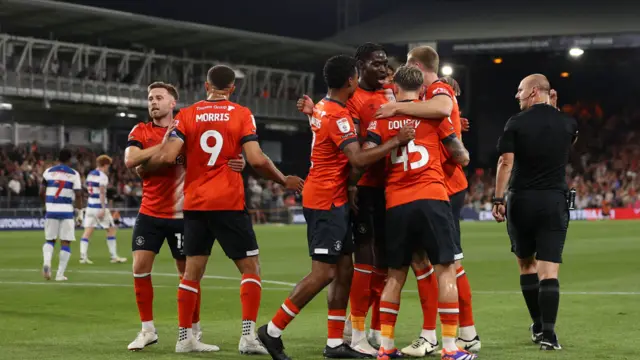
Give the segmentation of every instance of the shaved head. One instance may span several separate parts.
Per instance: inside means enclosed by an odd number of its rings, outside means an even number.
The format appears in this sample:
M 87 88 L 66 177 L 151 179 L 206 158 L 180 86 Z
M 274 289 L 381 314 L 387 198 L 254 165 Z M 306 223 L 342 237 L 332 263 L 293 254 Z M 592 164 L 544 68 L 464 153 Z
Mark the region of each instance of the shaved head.
M 523 79 L 522 82 L 526 84 L 527 84 L 528 87 L 532 88 L 536 87 L 537 88 L 541 91 L 546 91 L 546 92 L 550 91 L 550 84 L 548 80 L 545 75 L 541 74 L 531 74 Z
M 549 96 L 551 88 L 550 84 L 546 76 L 542 74 L 531 74 L 523 79 L 519 84 L 518 91 L 515 98 L 519 101 L 521 110 L 525 110 L 533 105 L 541 103 L 549 103 Z

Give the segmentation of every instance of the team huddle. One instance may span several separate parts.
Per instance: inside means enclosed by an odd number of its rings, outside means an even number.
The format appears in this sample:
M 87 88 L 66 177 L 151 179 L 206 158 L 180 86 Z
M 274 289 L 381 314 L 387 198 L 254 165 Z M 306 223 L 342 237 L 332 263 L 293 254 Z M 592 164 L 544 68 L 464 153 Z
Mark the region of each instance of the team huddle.
M 181 110 L 173 117 L 179 94 L 173 85 L 157 82 L 148 87 L 148 110 L 153 121 L 139 124 L 130 132 L 124 162 L 143 179 L 143 198 L 132 236 L 134 287 L 142 328 L 128 350 L 140 350 L 158 341 L 153 314 L 152 265 L 166 238 L 181 280 L 178 289 L 178 338 L 175 352 L 215 352 L 220 347 L 202 342 L 203 334 L 200 324 L 201 282 L 215 240 L 240 271 L 242 325 L 238 351 L 243 354 L 268 354 L 275 360 L 288 360 L 281 337 L 287 326 L 315 296 L 328 286 L 328 338 L 323 354 L 326 358 L 367 358 L 388 359 L 426 356 L 441 347 L 441 359 L 474 360 L 481 344 L 473 322 L 470 286 L 463 266 L 459 219 L 468 182 L 462 169 L 470 160 L 461 138 L 463 129 L 452 80 L 438 79 L 439 57 L 431 47 L 416 47 L 409 52 L 407 64 L 399 67 L 389 79 L 387 55 L 381 46 L 368 43 L 359 47 L 355 57 L 340 55 L 328 59 L 323 70 L 328 95 L 315 104 L 306 96 L 298 101 L 298 110 L 308 115 L 312 134 L 309 174 L 306 179 L 282 174 L 259 146 L 255 120 L 250 109 L 228 100 L 234 90 L 235 74 L 230 67 L 219 65 L 208 70 L 206 84 L 207 98 Z M 267 325 L 256 328 L 262 290 L 257 239 L 245 205 L 244 186 L 241 173 L 247 162 L 263 177 L 302 194 L 312 271 L 297 284 Z M 57 279 L 62 281 L 74 235 L 74 196 L 79 209 L 80 177 L 68 164 L 71 154 L 63 149 L 58 165 L 45 171 L 45 198 L 47 206 L 46 241 L 43 249 L 45 277 L 50 277 L 54 241 L 59 238 L 62 243 Z M 112 262 L 123 262 L 115 250 L 115 226 L 106 206 L 104 191 L 111 158 L 101 157 L 86 184 L 91 187 L 81 250 L 81 263 L 91 263 L 87 256 L 88 238 L 97 224 L 107 228 Z M 403 349 L 396 348 L 394 334 L 402 290 L 410 267 L 416 276 L 424 323 L 418 339 Z M 435 334 L 438 315 L 441 323 L 441 342 Z M 366 333 L 365 319 L 371 311 L 370 331 Z

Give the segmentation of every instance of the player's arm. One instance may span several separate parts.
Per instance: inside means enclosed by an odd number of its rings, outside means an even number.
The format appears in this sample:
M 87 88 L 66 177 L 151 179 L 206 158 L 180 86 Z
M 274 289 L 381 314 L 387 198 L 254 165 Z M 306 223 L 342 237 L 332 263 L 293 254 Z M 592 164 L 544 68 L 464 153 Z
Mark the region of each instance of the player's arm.
M 362 168 L 357 167 L 352 165 L 349 177 L 348 183 L 349 187 L 356 186 L 362 176 L 366 170 L 366 167 Z M 368 136 L 367 137 L 362 145 L 362 150 L 366 151 L 367 150 L 372 149 L 378 146 L 379 142 L 372 141 L 372 132 L 367 132 Z
M 511 174 L 513 168 L 515 147 L 515 123 L 513 119 L 510 119 L 505 126 L 504 132 L 498 142 L 498 151 L 500 155 L 497 166 L 495 192 L 493 202 L 493 215 L 497 222 L 501 222 L 505 220 L 505 213 L 504 198 L 506 190 Z
M 102 210 L 106 209 L 107 207 L 107 199 L 106 195 L 107 189 L 105 185 L 101 185 L 99 188 L 100 193 L 100 197 L 99 197 Z
M 155 170 L 160 167 L 171 165 L 173 164 L 180 153 L 184 145 L 186 129 L 185 128 L 185 122 L 180 118 L 181 112 L 176 116 L 176 120 L 167 129 L 159 150 L 149 158 L 149 159 L 143 166 L 143 172 L 147 173 Z
M 470 161 L 470 156 L 468 151 L 465 147 L 461 140 L 457 138 L 455 134 L 452 134 L 441 140 L 447 151 L 450 158 L 456 163 L 464 167 L 468 165 Z
M 81 180 L 80 176 L 76 171 L 76 176 L 73 183 L 73 189 L 75 194 L 74 205 L 77 210 L 81 210 L 83 207 L 83 196 Z
M 46 192 L 48 183 L 46 179 L 43 178 L 40 188 L 39 195 L 43 203 L 43 205 L 46 205 Z
M 360 144 L 356 141 L 344 141 L 341 146 L 343 151 L 349 160 L 349 162 L 352 166 L 360 169 L 364 169 L 374 163 L 382 159 L 394 149 L 400 146 L 406 145 L 409 142 L 415 138 L 415 127 L 411 126 L 406 126 L 399 130 L 398 134 L 382 144 L 378 146 L 366 148 L 361 148 Z
M 126 167 L 130 169 L 134 168 L 140 165 L 142 165 L 161 149 L 162 145 L 161 143 L 143 150 L 142 144 L 138 142 L 132 143 L 132 141 L 129 141 L 128 146 L 125 150 L 125 159 L 124 159 Z
M 422 118 L 435 119 L 442 118 L 450 116 L 453 108 L 453 99 L 446 93 L 441 93 L 440 96 L 435 96 L 431 99 L 419 102 L 391 102 L 383 105 L 376 113 L 376 119 L 385 118 L 400 114 Z
M 264 154 L 258 142 L 256 141 L 246 141 L 242 146 L 247 161 L 260 176 L 267 179 L 282 185 L 286 188 L 291 190 L 302 191 L 304 181 L 300 178 L 295 176 L 286 176 L 279 170 L 268 156 Z

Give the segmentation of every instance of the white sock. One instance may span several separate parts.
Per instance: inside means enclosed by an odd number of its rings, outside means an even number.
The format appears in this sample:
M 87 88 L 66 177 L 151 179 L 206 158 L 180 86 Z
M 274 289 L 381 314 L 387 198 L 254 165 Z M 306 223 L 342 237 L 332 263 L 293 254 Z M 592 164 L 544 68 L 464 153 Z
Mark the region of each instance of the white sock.
M 267 328 L 267 332 L 269 336 L 276 338 L 282 337 L 281 336 L 283 331 L 277 327 L 270 321 L 268 324 Z
M 154 323 L 153 321 L 145 321 L 147 322 L 142 322 L 142 330 L 148 332 L 156 332 L 155 328 Z
M 88 257 L 87 253 L 88 255 L 89 240 L 84 238 L 83 238 L 80 243 L 80 255 L 81 259 L 85 259 Z
M 343 339 L 327 339 L 327 346 L 331 348 L 335 348 L 343 344 L 344 343 Z
M 477 335 L 477 333 L 474 325 L 469 326 L 465 327 L 460 327 L 459 330 L 459 336 L 461 339 L 469 341 L 474 339 Z
M 381 337 L 381 331 L 379 330 L 370 329 L 369 332 L 369 336 L 374 338 L 376 341 L 380 341 Z
M 443 335 L 442 340 L 442 347 L 447 351 L 456 351 L 460 348 L 456 345 L 456 339 L 452 337 L 444 337 Z
M 198 323 L 192 323 L 192 329 L 193 333 L 199 332 L 201 331 L 200 322 L 196 322 Z
M 45 242 L 42 249 L 43 253 L 43 265 L 51 267 L 51 264 L 54 250 L 54 246 L 53 244 L 49 242 Z
M 71 251 L 69 246 L 61 246 L 61 249 L 59 255 L 59 263 L 57 273 L 57 277 L 61 277 L 64 276 L 64 273 L 66 269 L 69 259 L 70 259 Z
M 364 331 L 357 330 L 356 328 L 352 328 L 352 338 L 351 342 L 352 346 L 354 346 L 358 344 L 361 341 L 365 339 L 366 339 L 366 332 Z
M 383 348 L 385 350 L 391 350 L 395 348 L 395 342 L 393 338 L 389 338 L 384 336 L 382 336 L 381 344 L 380 344 L 382 349 Z
M 425 339 L 429 342 L 433 344 L 435 344 L 437 343 L 437 339 L 436 330 L 425 330 L 423 329 L 420 336 L 421 337 Z
M 255 329 L 255 322 L 250 320 L 243 320 L 242 323 L 242 336 L 254 339 L 256 338 Z
M 107 237 L 107 243 L 110 254 L 112 258 L 118 257 L 117 256 L 117 245 L 116 238 L 114 237 Z

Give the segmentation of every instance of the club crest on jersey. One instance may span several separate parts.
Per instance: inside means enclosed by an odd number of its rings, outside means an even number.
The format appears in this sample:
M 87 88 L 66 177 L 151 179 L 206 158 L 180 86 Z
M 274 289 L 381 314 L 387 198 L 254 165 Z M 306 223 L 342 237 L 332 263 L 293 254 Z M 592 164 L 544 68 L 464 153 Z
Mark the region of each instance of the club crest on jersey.
M 342 245 L 343 247 L 342 241 L 339 240 L 334 243 L 334 247 L 335 251 L 341 251 L 342 249 Z
M 344 134 L 348 134 L 350 131 L 351 130 L 349 122 L 347 118 L 344 118 L 337 120 L 337 124 L 340 131 Z
M 359 224 L 357 229 L 360 234 L 366 234 L 367 232 L 367 228 L 365 224 Z
M 185 163 L 185 158 L 183 154 L 179 154 L 176 158 L 176 159 L 175 163 L 178 165 L 184 165 Z
M 376 130 L 377 126 L 377 121 L 374 121 L 370 122 L 369 126 L 368 126 L 367 130 Z
M 135 242 L 137 246 L 143 246 L 145 242 L 145 240 L 143 236 L 138 236 L 137 238 L 136 236 Z
M 441 87 L 437 87 L 439 88 L 434 89 L 432 93 L 434 95 L 442 94 L 446 94 L 449 95 L 449 93 L 446 88 Z

